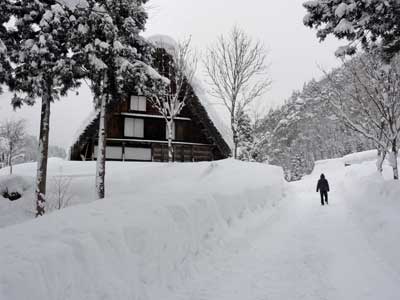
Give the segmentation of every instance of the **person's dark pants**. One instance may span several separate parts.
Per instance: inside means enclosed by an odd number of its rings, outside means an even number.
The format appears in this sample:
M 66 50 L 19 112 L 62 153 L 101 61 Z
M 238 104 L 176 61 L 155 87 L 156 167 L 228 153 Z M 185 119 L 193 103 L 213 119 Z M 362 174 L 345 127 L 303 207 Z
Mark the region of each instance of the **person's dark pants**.
M 324 205 L 324 203 L 328 204 L 328 192 L 326 191 L 320 191 L 321 199 L 321 205 Z

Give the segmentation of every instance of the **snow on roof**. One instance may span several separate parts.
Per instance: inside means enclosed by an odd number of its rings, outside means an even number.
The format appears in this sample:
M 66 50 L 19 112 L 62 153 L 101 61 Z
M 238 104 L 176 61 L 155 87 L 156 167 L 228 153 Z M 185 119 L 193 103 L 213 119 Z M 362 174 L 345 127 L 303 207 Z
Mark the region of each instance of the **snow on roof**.
M 209 118 L 210 118 L 214 125 L 220 133 L 222 137 L 231 149 L 235 148 L 234 147 L 233 139 L 233 135 L 231 130 L 222 119 L 218 112 L 215 109 L 212 102 L 210 101 L 206 91 L 199 80 L 195 77 L 192 82 L 192 87 L 196 95 L 208 114 Z
M 218 112 L 214 109 L 213 104 L 210 100 L 206 90 L 204 88 L 199 78 L 195 77 L 192 81 L 192 87 L 196 95 L 207 112 L 210 118 L 214 125 L 220 133 L 223 138 L 232 150 L 233 148 L 233 137 L 231 129 L 227 125 L 222 119 Z M 147 40 L 155 46 L 161 48 L 165 49 L 169 54 L 174 55 L 177 48 L 178 44 L 172 37 L 165 35 L 152 35 Z
M 178 47 L 178 43 L 171 37 L 166 35 L 153 35 L 146 39 L 155 46 L 159 48 L 162 48 L 166 50 L 169 54 L 174 55 L 175 52 Z
M 72 138 L 71 147 L 69 147 L 69 149 L 76 143 L 80 140 L 79 139 L 89 125 L 93 123 L 97 117 L 100 111 L 98 110 L 100 109 L 94 109 L 94 110 L 90 112 L 90 113 L 87 117 L 81 124 L 80 126 L 76 131 Z

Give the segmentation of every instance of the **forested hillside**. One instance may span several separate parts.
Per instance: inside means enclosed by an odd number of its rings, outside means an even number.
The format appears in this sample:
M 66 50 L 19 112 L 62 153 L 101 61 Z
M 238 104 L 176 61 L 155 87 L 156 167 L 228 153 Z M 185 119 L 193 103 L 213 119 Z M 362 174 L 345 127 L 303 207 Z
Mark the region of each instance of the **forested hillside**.
M 284 167 L 286 180 L 299 180 L 305 174 L 309 174 L 313 169 L 315 160 L 327 159 L 341 157 L 350 153 L 366 150 L 374 148 L 374 144 L 362 135 L 349 128 L 338 115 L 324 91 L 330 90 L 332 84 L 328 76 L 319 81 L 313 80 L 305 84 L 302 90 L 294 92 L 284 105 L 276 109 L 272 109 L 265 117 L 256 124 L 255 133 L 256 139 L 263 141 L 259 146 L 255 159 L 259 161 L 267 161 L 272 164 Z M 332 71 L 337 73 L 341 69 Z

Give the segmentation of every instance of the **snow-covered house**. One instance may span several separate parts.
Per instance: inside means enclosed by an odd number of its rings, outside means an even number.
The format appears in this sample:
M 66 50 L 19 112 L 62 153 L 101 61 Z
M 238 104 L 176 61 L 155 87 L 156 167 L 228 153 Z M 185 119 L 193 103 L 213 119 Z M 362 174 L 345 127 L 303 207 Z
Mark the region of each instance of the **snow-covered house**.
M 107 143 L 106 156 L 107 160 L 128 161 L 148 161 L 163 162 L 168 161 L 168 148 L 166 122 L 159 113 L 144 96 L 132 95 L 127 99 L 109 107 L 106 118 L 107 130 Z M 174 161 L 184 162 L 217 160 L 227 158 L 232 154 L 226 134 L 220 132 L 226 129 L 222 128 L 217 116 L 208 103 L 202 91 L 197 82 L 191 86 L 190 97 L 179 116 L 175 118 L 173 135 Z M 96 160 L 99 113 L 94 111 L 85 122 L 78 133 L 70 150 L 70 160 Z M 158 47 L 162 51 L 169 51 Z

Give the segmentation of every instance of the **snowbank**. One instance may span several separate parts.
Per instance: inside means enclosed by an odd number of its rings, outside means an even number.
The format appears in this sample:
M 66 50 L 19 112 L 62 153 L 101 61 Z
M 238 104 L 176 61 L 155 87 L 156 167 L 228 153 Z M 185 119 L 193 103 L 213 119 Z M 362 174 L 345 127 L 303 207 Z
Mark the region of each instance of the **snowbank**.
M 8 174 L 8 168 L 0 169 L 0 191 L 2 186 L 8 186 L 10 191 L 10 186 L 18 192 L 22 193 L 22 197 L 13 203 L 8 200 L 0 197 L 0 228 L 21 223 L 35 217 L 34 188 L 36 177 L 36 173 L 37 163 L 27 163 L 13 166 L 14 174 L 11 178 Z M 53 179 L 58 176 L 65 176 L 71 180 L 71 187 L 67 194 L 70 199 L 70 205 L 74 205 L 93 201 L 94 189 L 92 182 L 94 182 L 94 173 L 91 169 L 95 167 L 93 161 L 85 167 L 78 162 L 67 162 L 59 158 L 50 158 L 48 166 L 47 195 L 49 204 L 54 207 L 55 195 L 57 187 Z
M 331 186 L 332 205 L 335 205 L 335 199 L 340 198 L 345 199 L 348 213 L 352 216 L 359 229 L 365 236 L 369 243 L 376 253 L 378 258 L 384 260 L 379 263 L 389 270 L 393 269 L 395 273 L 399 271 L 392 267 L 393 262 L 398 262 L 400 258 L 399 230 L 400 226 L 400 182 L 393 180 L 391 167 L 386 160 L 383 166 L 383 174 L 377 173 L 376 164 L 377 154 L 375 150 L 352 154 L 338 159 L 321 161 L 317 162 L 315 169 L 312 175 L 312 182 L 316 182 L 319 174 L 324 173 L 327 175 Z M 344 163 L 348 163 L 351 166 L 345 167 Z
M 374 161 L 371 161 L 349 167 L 344 178 L 343 193 L 348 199 L 348 204 L 351 210 L 373 248 L 377 251 L 384 260 L 384 264 L 391 268 L 390 265 L 400 260 L 400 248 L 399 235 L 400 221 L 399 217 L 400 211 L 400 182 L 392 179 L 391 168 L 387 163 L 385 163 L 383 176 L 376 171 L 376 165 Z
M 350 154 L 346 156 L 343 157 L 343 162 L 348 165 L 359 164 L 364 163 L 362 162 L 374 161 L 376 162 L 378 158 L 377 151 L 378 150 L 372 150 L 368 151 L 365 151 L 357 153 Z
M 0 229 L 0 263 L 2 270 L 0 274 L 0 299 L 162 299 L 166 292 L 170 292 L 194 272 L 194 261 L 222 243 L 224 239 L 241 220 L 271 209 L 281 200 L 283 191 L 283 174 L 280 168 L 259 164 L 227 160 L 218 162 L 189 164 L 123 163 L 108 163 L 107 189 L 109 193 L 107 199 L 65 209 L 25 223 Z M 80 198 L 80 202 L 91 201 L 86 198 L 93 190 L 95 166 L 93 162 L 72 162 L 50 161 L 50 173 L 57 174 L 62 166 L 62 172 L 81 181 L 72 183 L 72 189 Z M 16 173 L 26 174 L 32 172 L 32 166 L 26 165 L 15 169 Z

